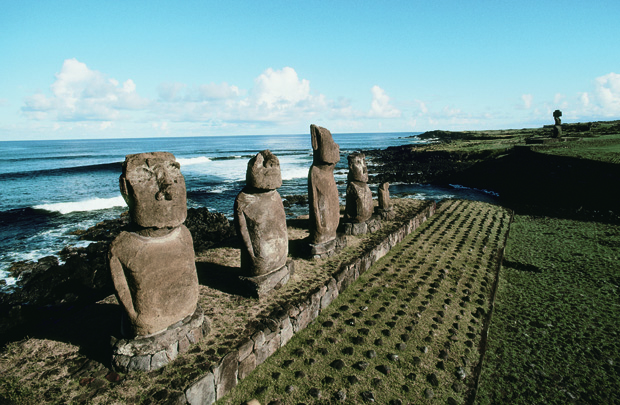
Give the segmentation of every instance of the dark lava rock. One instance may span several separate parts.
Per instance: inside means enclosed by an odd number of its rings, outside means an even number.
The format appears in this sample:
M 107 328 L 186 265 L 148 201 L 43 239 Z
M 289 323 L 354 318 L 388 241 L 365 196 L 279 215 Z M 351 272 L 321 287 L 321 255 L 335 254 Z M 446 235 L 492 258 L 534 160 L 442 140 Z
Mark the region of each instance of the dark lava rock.
M 429 388 L 424 391 L 425 398 L 430 399 L 432 399 L 434 397 L 434 393 L 432 389 L 430 388 Z
M 343 402 L 346 400 L 346 392 L 342 390 L 340 390 L 335 393 L 334 394 L 334 398 L 336 401 Z
M 388 337 L 392 336 L 391 335 L 391 331 L 389 329 L 385 329 L 380 332 L 385 336 Z
M 463 391 L 465 389 L 465 385 L 463 383 L 456 381 L 458 382 L 453 383 L 452 385 L 452 389 L 456 392 L 458 393 Z
M 396 325 L 396 323 L 394 322 L 387 322 L 386 325 L 391 329 L 393 329 Z
M 300 370 L 295 372 L 295 378 L 303 378 L 307 375 L 302 371 Z
M 345 311 L 349 310 L 349 306 L 345 305 L 344 305 L 340 307 L 339 306 L 339 311 Z
M 348 319 L 344 322 L 348 325 L 351 326 L 355 326 L 355 324 L 356 324 L 354 319 L 352 318 L 350 319 Z
M 285 388 L 285 392 L 288 394 L 289 394 L 295 391 L 296 389 L 296 387 L 291 385 L 287 385 Z
M 282 365 L 283 368 L 287 368 L 295 361 L 293 360 L 285 360 Z
M 295 355 L 299 357 L 303 356 L 304 354 L 304 350 L 301 348 L 296 349 L 293 353 Z
M 343 369 L 345 367 L 345 363 L 340 359 L 336 359 L 329 365 L 333 368 L 339 371 Z
M 361 394 L 362 397 L 364 401 L 369 402 L 375 402 L 374 394 L 370 391 L 363 391 Z
M 358 333 L 361 335 L 368 336 L 370 331 L 369 329 L 365 328 L 360 328 L 362 329 L 358 329 Z
M 439 358 L 440 358 L 444 360 L 448 358 L 448 354 L 449 354 L 447 350 L 441 350 L 439 354 Z
M 331 384 L 335 381 L 334 378 L 330 377 L 331 376 L 327 376 L 323 379 L 323 383 L 327 385 Z
M 379 386 L 382 382 L 383 381 L 379 378 L 375 377 L 376 378 L 373 378 L 371 382 L 373 386 Z
M 447 405 L 458 405 L 458 402 L 452 397 L 448 397 L 447 403 L 449 404 Z
M 399 356 L 395 354 L 391 353 L 389 354 L 388 354 L 387 358 L 391 361 L 399 361 Z
M 402 351 L 406 350 L 407 346 L 405 343 L 399 343 L 396 345 L 396 349 Z
M 356 376 L 348 376 L 347 379 L 349 383 L 349 384 L 353 385 L 359 383 L 360 381 L 358 377 Z
M 377 355 L 375 351 L 373 350 L 368 350 L 366 353 L 366 357 L 369 357 L 367 358 L 372 359 L 376 357 Z
M 308 392 L 309 395 L 315 398 L 320 399 L 321 397 L 321 391 L 317 388 L 311 388 Z
M 268 403 L 268 405 L 282 405 L 282 401 L 278 399 L 274 400 L 273 400 Z
M 399 399 L 392 399 L 391 401 L 390 399 L 389 405 L 401 405 L 404 403 Z
M 376 367 L 376 370 L 380 372 L 385 375 L 389 375 L 391 373 L 391 369 L 389 366 L 385 365 L 380 365 Z
M 272 377 L 274 380 L 278 380 L 281 375 L 282 374 L 278 372 L 274 372 L 273 374 L 272 372 Z
M 378 340 L 377 338 L 374 342 L 375 345 L 377 346 L 381 346 L 383 345 L 383 341 L 380 337 Z
M 376 325 L 376 321 L 371 320 L 367 320 L 363 323 L 367 326 L 372 326 Z
M 456 377 L 461 380 L 463 380 L 466 378 L 466 374 L 465 370 L 461 367 L 457 367 L 455 373 Z
M 319 348 L 318 347 L 317 352 L 320 354 L 324 356 L 325 356 L 329 353 L 327 349 L 325 348 Z
M 407 375 L 406 378 L 412 381 L 415 381 L 417 377 L 417 375 L 413 373 L 411 373 Z
M 357 369 L 362 371 L 366 369 L 369 365 L 369 363 L 362 361 L 355 363 L 354 366 Z
M 352 355 L 354 353 L 354 349 L 351 347 L 346 347 L 342 349 L 342 353 L 348 355 Z
M 437 375 L 434 373 L 432 373 L 427 376 L 427 381 L 432 385 L 436 387 L 439 385 L 439 381 Z
M 445 370 L 445 366 L 443 361 L 439 361 L 436 366 L 438 369 Z
M 236 236 L 236 232 L 232 223 L 228 220 L 224 214 L 215 212 L 209 212 L 207 208 L 202 207 L 200 208 L 189 208 L 187 214 L 187 218 L 184 224 L 191 232 L 194 244 L 194 248 L 196 252 L 200 252 L 218 245 Z
M 421 358 L 416 356 L 412 358 L 412 364 L 416 366 L 418 366 L 421 362 Z
M 401 340 L 404 342 L 406 342 L 410 340 L 411 336 L 408 334 L 402 334 L 401 336 Z
M 317 361 L 313 358 L 308 358 L 310 359 L 306 359 L 305 362 L 306 365 L 310 365 L 310 366 L 315 364 L 316 362 Z
M 351 338 L 351 342 L 356 345 L 360 345 L 364 344 L 364 337 L 360 336 L 356 336 Z
M 323 322 L 322 326 L 328 328 L 333 326 L 335 324 L 331 321 L 326 321 L 324 322 Z

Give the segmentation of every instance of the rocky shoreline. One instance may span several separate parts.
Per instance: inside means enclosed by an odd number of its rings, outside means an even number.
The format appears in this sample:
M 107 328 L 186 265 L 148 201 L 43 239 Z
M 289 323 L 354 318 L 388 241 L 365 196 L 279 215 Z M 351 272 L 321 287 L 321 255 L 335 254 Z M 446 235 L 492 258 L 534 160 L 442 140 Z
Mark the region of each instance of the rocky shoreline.
M 87 230 L 76 232 L 82 240 L 94 242 L 85 247 L 66 247 L 59 254 L 61 261 L 55 256 L 47 256 L 36 261 L 15 262 L 9 270 L 18 281 L 15 289 L 12 293 L 0 295 L 0 345 L 26 335 L 41 322 L 53 322 L 54 318 L 61 316 L 66 312 L 98 301 L 114 293 L 107 260 L 109 246 L 119 233 L 129 227 L 129 219 L 127 213 L 114 220 L 106 220 Z M 188 209 L 186 225 L 192 234 L 195 252 L 202 252 L 213 247 L 225 244 L 236 243 L 236 233 L 231 222 L 221 213 L 209 212 L 207 208 Z

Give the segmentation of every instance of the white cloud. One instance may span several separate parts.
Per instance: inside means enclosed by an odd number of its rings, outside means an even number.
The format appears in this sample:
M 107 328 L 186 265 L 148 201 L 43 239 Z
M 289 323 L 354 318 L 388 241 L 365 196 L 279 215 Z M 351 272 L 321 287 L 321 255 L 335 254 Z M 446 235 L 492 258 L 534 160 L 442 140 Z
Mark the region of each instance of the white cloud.
M 612 116 L 620 114 L 620 74 L 612 73 L 596 78 L 595 83 L 595 90 L 596 98 L 601 109 L 601 115 L 606 116 Z
M 271 68 L 268 69 L 255 79 L 255 86 L 252 93 L 252 100 L 258 105 L 265 105 L 268 109 L 279 108 L 286 108 L 311 98 L 310 91 L 310 82 L 305 79 L 299 80 L 297 73 L 292 67 L 286 67 L 281 70 L 276 71 Z
M 110 121 L 119 119 L 123 110 L 139 110 L 145 108 L 149 102 L 137 95 L 135 83 L 129 78 L 119 86 L 119 82 L 112 78 L 108 78 L 103 73 L 89 69 L 87 65 L 75 59 L 68 59 L 64 61 L 60 72 L 56 74 L 56 79 L 50 87 L 52 95 L 49 97 L 40 93 L 27 98 L 22 109 L 26 114 L 36 119 L 55 119 L 63 121 Z
M 526 109 L 530 109 L 532 105 L 533 97 L 531 94 L 523 94 L 521 97 L 523 101 L 525 110 Z
M 372 97 L 371 108 L 369 112 L 369 117 L 384 118 L 397 118 L 401 116 L 401 111 L 396 108 L 390 104 L 390 99 L 386 92 L 382 88 L 375 84 L 371 89 Z

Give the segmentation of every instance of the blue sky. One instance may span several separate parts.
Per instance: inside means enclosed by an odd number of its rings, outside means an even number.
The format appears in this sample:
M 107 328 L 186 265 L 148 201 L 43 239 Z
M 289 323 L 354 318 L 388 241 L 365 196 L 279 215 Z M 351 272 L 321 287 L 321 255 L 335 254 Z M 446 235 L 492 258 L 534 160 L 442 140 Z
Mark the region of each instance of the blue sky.
M 620 1 L 591 1 L 366 1 L 36 1 L 3 1 L 0 16 L 0 140 L 307 133 L 312 122 L 337 133 L 519 128 L 553 123 L 552 110 L 563 110 L 563 122 L 620 119 Z

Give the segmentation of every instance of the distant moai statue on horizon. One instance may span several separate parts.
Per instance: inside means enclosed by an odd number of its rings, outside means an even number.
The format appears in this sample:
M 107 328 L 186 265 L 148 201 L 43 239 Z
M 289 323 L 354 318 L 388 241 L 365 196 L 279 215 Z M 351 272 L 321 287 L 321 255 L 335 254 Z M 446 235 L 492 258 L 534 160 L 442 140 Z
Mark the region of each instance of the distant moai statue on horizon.
M 308 180 L 309 215 L 310 245 L 312 255 L 328 254 L 334 250 L 340 216 L 339 196 L 333 172 L 336 164 L 340 159 L 339 145 L 335 143 L 329 130 L 315 125 L 310 125 L 313 154 L 313 163 L 309 171 Z
M 558 138 L 562 136 L 562 132 L 561 121 L 560 117 L 562 116 L 562 112 L 559 110 L 555 110 L 553 113 L 554 121 L 553 138 Z
M 368 172 L 364 154 L 355 152 L 348 155 L 348 165 L 349 169 L 348 176 L 348 182 L 346 194 L 346 209 L 345 211 L 347 220 L 354 223 L 359 223 L 364 222 L 371 218 L 373 211 L 373 205 L 372 194 L 368 184 Z
M 289 280 L 291 263 L 287 264 L 288 246 L 288 237 L 285 211 L 282 200 L 277 190 L 282 184 L 280 166 L 278 158 L 268 150 L 260 152 L 248 162 L 246 174 L 246 185 L 236 198 L 234 209 L 234 222 L 236 230 L 242 241 L 241 254 L 241 267 L 244 274 L 241 278 L 250 285 L 252 294 L 260 297 L 275 288 L 279 288 Z

